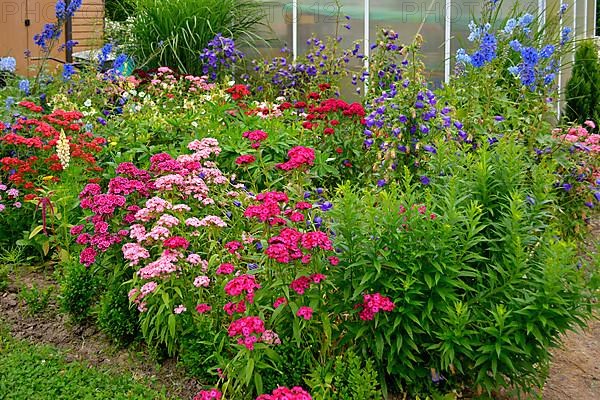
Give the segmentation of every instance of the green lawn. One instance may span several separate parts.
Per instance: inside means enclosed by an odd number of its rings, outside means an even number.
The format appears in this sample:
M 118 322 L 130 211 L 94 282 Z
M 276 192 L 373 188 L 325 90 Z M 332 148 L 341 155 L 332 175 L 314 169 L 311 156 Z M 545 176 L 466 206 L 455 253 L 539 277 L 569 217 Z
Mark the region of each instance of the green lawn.
M 0 331 L 0 399 L 15 399 L 22 400 L 45 399 L 112 399 L 166 399 L 165 395 L 150 388 L 142 382 L 136 382 L 130 374 L 117 374 L 99 369 L 89 368 L 78 362 L 67 362 L 58 350 L 51 347 L 31 344 L 24 341 L 18 341 Z

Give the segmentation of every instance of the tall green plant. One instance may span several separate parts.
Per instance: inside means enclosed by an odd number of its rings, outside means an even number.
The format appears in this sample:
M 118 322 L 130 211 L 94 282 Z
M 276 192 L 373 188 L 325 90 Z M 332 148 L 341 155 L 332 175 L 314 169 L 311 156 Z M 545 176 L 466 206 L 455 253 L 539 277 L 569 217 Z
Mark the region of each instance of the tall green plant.
M 260 2 L 253 0 L 135 0 L 135 19 L 133 23 L 132 32 L 135 41 L 134 54 L 139 64 L 148 68 L 166 66 L 177 69 L 180 73 L 202 75 L 202 66 L 199 60 L 199 55 L 213 37 L 218 33 L 234 39 L 241 45 L 251 45 L 261 39 L 257 32 L 264 23 L 264 11 Z
M 600 116 L 600 63 L 598 55 L 598 49 L 592 40 L 586 40 L 579 43 L 577 48 L 573 70 L 573 74 L 567 85 L 567 97 L 566 116 L 568 120 L 577 122 L 582 124 L 589 119 L 597 121 Z

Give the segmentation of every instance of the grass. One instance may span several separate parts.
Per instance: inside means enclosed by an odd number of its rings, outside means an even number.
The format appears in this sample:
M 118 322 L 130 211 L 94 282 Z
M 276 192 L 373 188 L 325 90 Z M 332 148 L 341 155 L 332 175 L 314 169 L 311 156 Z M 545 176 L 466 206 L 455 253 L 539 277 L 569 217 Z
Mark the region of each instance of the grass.
M 143 382 L 136 381 L 130 374 L 117 374 L 100 369 L 91 368 L 79 362 L 67 362 L 61 352 L 54 348 L 48 346 L 36 345 L 14 339 L 0 326 L 0 399 L 30 400 L 35 399 L 50 399 L 54 400 L 63 399 L 166 399 L 164 392 L 159 392 L 150 388 Z

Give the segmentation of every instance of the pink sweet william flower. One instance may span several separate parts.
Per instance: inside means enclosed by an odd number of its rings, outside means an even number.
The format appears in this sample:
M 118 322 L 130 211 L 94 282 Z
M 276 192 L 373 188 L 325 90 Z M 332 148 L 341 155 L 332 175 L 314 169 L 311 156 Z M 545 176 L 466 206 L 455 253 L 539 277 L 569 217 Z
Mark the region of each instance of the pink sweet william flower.
M 299 295 L 303 295 L 308 288 L 309 288 L 311 283 L 312 283 L 312 279 L 310 277 L 306 276 L 302 276 L 297 279 L 291 282 L 290 287 L 293 290 Z
M 179 305 L 172 311 L 176 314 L 180 314 L 186 311 L 187 310 L 185 306 L 181 304 L 182 305 Z
M 340 261 L 338 257 L 334 256 L 331 256 L 327 258 L 332 266 L 336 266 L 338 265 Z
M 199 304 L 196 306 L 196 310 L 199 314 L 203 314 L 209 312 L 212 308 L 211 306 L 205 303 L 201 303 L 203 304 Z
M 591 128 L 591 129 L 595 129 L 596 128 L 596 124 L 592 121 L 591 120 L 587 120 L 584 122 L 584 126 L 585 125 Z
M 173 236 L 173 237 L 166 239 L 163 244 L 165 247 L 173 249 L 178 248 L 188 249 L 190 243 L 188 240 L 180 236 Z
M 235 268 L 232 264 L 228 263 L 223 263 L 218 267 L 216 271 L 216 275 L 228 275 L 234 272 Z
M 193 285 L 196 287 L 208 287 L 210 284 L 210 278 L 206 276 L 197 276 L 194 280 Z
M 379 293 L 372 294 L 363 294 L 363 304 L 357 304 L 355 308 L 363 309 L 359 313 L 359 318 L 366 321 L 373 320 L 376 313 L 383 311 L 389 312 L 393 310 L 395 306 L 389 298 L 384 296 Z
M 313 400 L 310 394 L 300 387 L 297 386 L 290 389 L 286 387 L 280 387 L 276 389 L 270 394 L 263 394 L 257 397 L 256 400 Z
M 242 300 L 238 302 L 230 302 L 226 303 L 223 307 L 223 310 L 230 316 L 231 316 L 235 313 L 239 313 L 240 314 L 245 312 L 246 310 L 246 305 L 245 300 Z
M 150 257 L 150 254 L 148 250 L 141 246 L 137 243 L 126 243 L 122 248 L 123 255 L 126 260 L 130 261 L 130 264 L 133 266 L 137 265 L 141 259 L 146 259 Z
M 298 317 L 302 317 L 306 320 L 310 320 L 312 318 L 313 310 L 312 308 L 305 306 L 301 306 L 303 307 L 300 307 L 296 314 Z
M 158 286 L 158 285 L 156 282 L 152 281 L 143 285 L 140 290 L 142 297 L 144 297 L 149 294 L 155 291 Z
M 194 396 L 193 400 L 220 400 L 222 397 L 222 393 L 218 390 L 214 388 L 213 389 L 207 390 L 203 390 L 198 393 Z

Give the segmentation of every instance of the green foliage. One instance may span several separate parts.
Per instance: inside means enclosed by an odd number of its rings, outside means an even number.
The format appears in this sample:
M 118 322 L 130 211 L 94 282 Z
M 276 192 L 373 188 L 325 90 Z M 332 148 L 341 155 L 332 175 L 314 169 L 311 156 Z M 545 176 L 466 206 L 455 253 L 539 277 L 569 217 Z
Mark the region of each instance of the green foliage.
M 600 62 L 598 58 L 598 49 L 593 40 L 590 39 L 582 41 L 577 44 L 577 50 L 575 54 L 575 62 L 573 66 L 573 73 L 567 85 L 566 92 L 567 104 L 565 109 L 567 121 L 575 121 L 582 124 L 587 120 L 600 121 Z
M 133 12 L 134 8 L 134 2 L 131 0 L 105 0 L 105 10 L 106 16 L 109 20 L 114 21 L 122 21 L 126 20 L 129 15 Z
M 90 315 L 92 307 L 97 300 L 99 289 L 99 277 L 94 272 L 77 262 L 69 262 L 64 267 L 64 277 L 60 283 L 61 289 L 60 303 L 62 310 L 68 314 L 73 322 L 79 324 L 87 320 Z
M 164 391 L 158 393 L 129 375 L 124 375 L 93 369 L 79 363 L 67 363 L 64 358 L 57 350 L 50 347 L 33 345 L 17 341 L 9 337 L 4 333 L 0 333 L 0 391 L 5 399 L 77 399 L 117 399 L 121 400 L 130 399 L 165 399 Z
M 396 306 L 393 312 L 376 314 L 374 322 L 362 321 L 350 325 L 347 339 L 353 341 L 362 352 L 373 355 L 378 367 L 392 378 L 396 386 L 413 394 L 471 388 L 480 395 L 508 385 L 527 391 L 543 384 L 551 348 L 557 346 L 560 333 L 584 325 L 595 297 L 586 288 L 586 277 L 577 267 L 576 247 L 554 235 L 552 212 L 556 196 L 548 182 L 552 180 L 552 170 L 548 164 L 532 165 L 524 149 L 513 140 L 505 139 L 491 147 L 485 147 L 474 153 L 466 153 L 450 142 L 442 151 L 444 164 L 432 166 L 432 176 L 438 176 L 428 191 L 418 191 L 407 176 L 404 184 L 378 193 L 355 194 L 347 187 L 340 189 L 340 201 L 335 214 L 338 245 L 344 250 L 340 275 L 334 278 L 340 285 L 340 295 L 357 304 L 362 293 L 379 292 L 391 298 Z
M 97 321 L 102 331 L 110 338 L 119 345 L 124 346 L 128 345 L 138 337 L 139 333 L 138 311 L 131 307 L 127 297 L 128 291 L 128 287 L 125 283 L 131 275 L 131 270 L 126 270 L 122 272 L 116 271 L 109 283 L 100 300 Z
M 255 31 L 262 22 L 264 13 L 261 4 L 253 0 L 135 0 L 134 12 L 135 16 L 131 30 L 135 41 L 134 54 L 138 64 L 148 68 L 167 66 L 175 69 L 182 73 L 201 75 L 203 70 L 198 56 L 217 32 L 235 39 L 238 45 L 249 44 L 258 39 Z
M 350 350 L 332 360 L 324 365 L 317 365 L 309 373 L 306 381 L 310 388 L 313 397 L 325 400 L 379 400 L 384 396 L 379 388 L 378 375 L 374 367 L 373 361 L 369 359 L 363 359 Z
M 53 287 L 50 286 L 44 289 L 40 289 L 35 284 L 30 288 L 26 287 L 22 287 L 19 295 L 20 299 L 26 303 L 27 307 L 27 313 L 30 315 L 35 315 L 40 313 L 44 311 L 48 306 L 52 292 Z
M 3 292 L 8 286 L 9 282 L 8 277 L 9 271 L 9 267 L 5 265 L 0 265 L 0 292 Z

